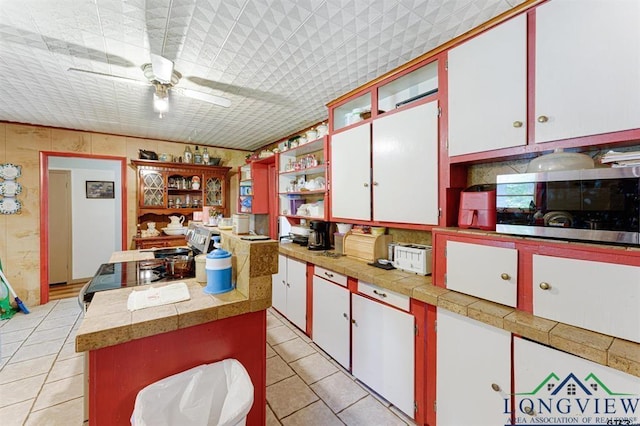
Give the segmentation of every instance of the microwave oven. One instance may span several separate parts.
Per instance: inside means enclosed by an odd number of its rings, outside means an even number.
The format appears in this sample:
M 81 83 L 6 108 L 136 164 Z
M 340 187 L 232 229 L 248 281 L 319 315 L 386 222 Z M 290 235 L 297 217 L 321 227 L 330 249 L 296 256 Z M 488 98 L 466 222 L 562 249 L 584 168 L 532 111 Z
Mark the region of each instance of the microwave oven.
M 579 240 L 596 241 L 626 244 L 640 244 L 640 167 L 626 167 L 624 168 L 601 168 L 578 170 L 502 175 L 497 175 L 496 196 L 496 231 L 500 233 Z

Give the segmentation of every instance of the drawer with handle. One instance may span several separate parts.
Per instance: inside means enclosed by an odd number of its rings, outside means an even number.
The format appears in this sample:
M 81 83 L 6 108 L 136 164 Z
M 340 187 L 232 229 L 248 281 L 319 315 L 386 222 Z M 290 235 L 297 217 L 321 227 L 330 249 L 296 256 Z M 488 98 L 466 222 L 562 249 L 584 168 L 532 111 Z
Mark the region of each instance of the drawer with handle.
M 403 310 L 409 312 L 410 308 L 410 297 L 369 283 L 358 280 L 358 292 L 365 295 L 369 296 L 374 299 L 378 300 Z
M 315 265 L 314 270 L 314 275 L 318 276 L 333 282 L 344 287 L 347 287 L 347 276 Z

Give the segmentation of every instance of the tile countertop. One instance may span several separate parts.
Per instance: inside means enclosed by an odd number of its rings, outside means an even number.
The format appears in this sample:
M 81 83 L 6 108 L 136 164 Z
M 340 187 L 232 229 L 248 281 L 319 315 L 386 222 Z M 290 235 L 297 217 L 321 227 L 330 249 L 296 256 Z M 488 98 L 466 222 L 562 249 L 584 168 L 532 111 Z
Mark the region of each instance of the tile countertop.
M 271 305 L 271 275 L 277 272 L 278 243 L 273 240 L 247 242 L 227 231 L 222 231 L 222 247 L 232 253 L 233 273 L 236 286 L 232 291 L 216 295 L 210 295 L 203 292 L 204 285 L 194 279 L 178 280 L 171 283 L 183 281 L 187 284 L 191 298 L 186 301 L 138 310 L 131 312 L 127 309 L 127 299 L 134 288 L 125 288 L 101 292 L 95 294 L 76 335 L 76 352 L 84 352 L 124 343 L 128 341 L 235 316 L 266 309 Z M 153 257 L 152 253 L 136 250 L 122 252 L 115 252 L 110 261 L 122 261 L 137 260 Z M 143 290 L 153 285 L 135 287 L 136 290 Z
M 640 344 L 538 317 L 527 312 L 433 285 L 431 276 L 422 276 L 397 270 L 385 270 L 370 266 L 365 262 L 344 256 L 337 258 L 325 256 L 320 252 L 309 251 L 306 247 L 291 243 L 281 243 L 279 249 L 280 253 L 402 294 L 431 305 L 446 309 L 518 335 L 615 369 L 640 377 Z

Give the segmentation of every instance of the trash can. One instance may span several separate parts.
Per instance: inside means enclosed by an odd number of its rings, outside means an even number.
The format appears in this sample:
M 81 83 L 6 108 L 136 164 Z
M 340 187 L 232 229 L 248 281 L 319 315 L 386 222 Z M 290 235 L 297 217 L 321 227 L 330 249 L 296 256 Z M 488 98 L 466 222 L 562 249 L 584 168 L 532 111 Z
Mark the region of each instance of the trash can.
M 247 416 L 253 403 L 254 389 L 250 377 L 242 364 L 234 359 L 227 359 L 215 363 L 201 365 L 150 384 L 141 390 L 137 395 L 130 424 L 137 426 L 210 425 L 230 426 L 235 425 L 245 425 Z

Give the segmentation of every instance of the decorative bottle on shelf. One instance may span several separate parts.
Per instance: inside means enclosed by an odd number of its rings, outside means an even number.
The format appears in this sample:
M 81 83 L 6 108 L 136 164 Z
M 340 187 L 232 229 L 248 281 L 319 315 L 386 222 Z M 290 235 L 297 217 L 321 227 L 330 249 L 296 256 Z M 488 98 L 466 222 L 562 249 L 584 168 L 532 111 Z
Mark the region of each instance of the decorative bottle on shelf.
M 183 155 L 183 162 L 186 163 L 192 163 L 193 161 L 193 154 L 188 145 L 185 148 Z
M 193 155 L 195 165 L 196 164 L 202 164 L 203 158 L 198 146 L 195 146 L 195 151 Z
M 210 155 L 207 149 L 207 147 L 204 147 L 202 154 L 202 163 L 206 165 L 209 165 L 210 159 Z

